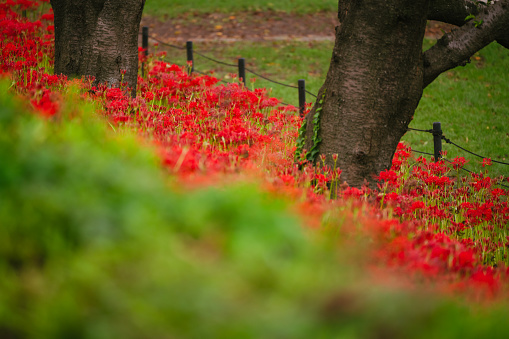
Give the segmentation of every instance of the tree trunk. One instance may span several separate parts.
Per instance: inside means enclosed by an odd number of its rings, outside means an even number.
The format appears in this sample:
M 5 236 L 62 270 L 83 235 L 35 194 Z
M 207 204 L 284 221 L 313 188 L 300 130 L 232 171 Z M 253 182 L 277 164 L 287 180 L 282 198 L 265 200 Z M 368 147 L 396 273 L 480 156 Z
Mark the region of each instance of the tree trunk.
M 380 1 L 376 0 L 341 0 L 339 4 L 339 16 L 340 26 L 336 27 L 336 39 L 329 70 L 324 84 L 318 93 L 318 101 L 306 118 L 306 128 L 304 149 L 313 151 L 308 156 L 315 164 L 318 160 L 317 155 L 326 155 L 325 163 L 332 167 L 334 163 L 332 159 L 332 154 L 338 154 L 336 165 L 342 170 L 341 181 L 345 181 L 351 186 L 361 187 L 366 180 L 374 187 L 374 176 L 391 166 L 392 158 L 398 143 L 406 131 L 421 97 L 423 88 L 422 40 L 424 36 L 428 6 L 428 0 L 405 1 L 401 0 Z
M 105 83 L 110 87 L 118 87 L 122 81 L 131 89 L 131 95 L 135 96 L 136 92 L 138 65 L 138 32 L 145 0 L 50 0 L 54 13 L 55 35 L 55 74 L 63 74 L 69 77 L 94 76 L 95 80 L 94 84 Z

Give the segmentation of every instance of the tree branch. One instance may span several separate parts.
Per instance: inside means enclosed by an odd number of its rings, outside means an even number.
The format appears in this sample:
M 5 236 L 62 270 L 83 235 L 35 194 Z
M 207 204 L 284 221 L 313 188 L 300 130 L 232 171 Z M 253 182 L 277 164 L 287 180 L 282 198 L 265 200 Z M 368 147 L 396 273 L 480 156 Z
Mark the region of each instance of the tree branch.
M 479 10 L 486 6 L 482 4 L 477 5 L 477 1 L 467 0 L 431 0 L 429 6 L 427 19 L 438 21 L 458 26 L 462 26 L 466 23 L 465 19 L 469 14 L 478 15 Z
M 496 39 L 496 40 L 499 44 L 508 49 L 509 49 L 509 36 L 503 36 Z
M 507 32 L 507 28 L 509 24 L 509 0 L 499 0 L 494 3 L 481 9 L 474 20 L 470 20 L 461 27 L 446 34 L 431 48 L 425 52 L 423 56 L 424 72 L 423 86 L 425 87 L 431 83 L 440 73 L 461 65 L 465 65 L 473 54 L 498 38 L 503 44 L 508 42 Z

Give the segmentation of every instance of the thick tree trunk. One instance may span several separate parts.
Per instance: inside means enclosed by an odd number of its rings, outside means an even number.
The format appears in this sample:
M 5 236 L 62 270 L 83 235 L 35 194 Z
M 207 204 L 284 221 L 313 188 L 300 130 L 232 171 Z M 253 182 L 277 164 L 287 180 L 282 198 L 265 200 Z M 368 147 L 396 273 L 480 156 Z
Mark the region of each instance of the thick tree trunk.
M 359 187 L 367 181 L 374 187 L 374 176 L 391 166 L 392 158 L 398 143 L 408 127 L 422 94 L 423 80 L 422 43 L 425 30 L 428 5 L 428 0 L 405 1 L 401 0 L 382 1 L 374 0 L 341 0 L 339 4 L 339 16 L 340 26 L 336 28 L 336 41 L 328 73 L 324 84 L 318 93 L 318 101 L 306 118 L 307 123 L 305 149 L 326 156 L 326 164 L 333 166 L 332 154 L 338 154 L 337 165 L 342 169 L 341 182 L 345 181 L 351 186 Z M 319 130 L 316 138 L 314 131 L 317 119 Z M 313 156 L 315 164 L 319 158 Z
M 106 83 L 111 87 L 119 86 L 121 80 L 132 89 L 131 95 L 135 95 L 136 91 L 138 67 L 138 32 L 145 0 L 50 0 L 54 12 L 55 34 L 55 74 L 62 74 L 72 77 L 91 76 L 95 77 L 95 83 Z

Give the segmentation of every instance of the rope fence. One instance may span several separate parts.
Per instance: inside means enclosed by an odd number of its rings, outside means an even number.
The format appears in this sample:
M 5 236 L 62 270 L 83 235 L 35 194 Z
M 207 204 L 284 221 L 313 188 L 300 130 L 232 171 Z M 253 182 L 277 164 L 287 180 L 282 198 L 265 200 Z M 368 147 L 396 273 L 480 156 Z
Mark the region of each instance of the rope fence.
M 485 159 L 490 159 L 491 162 L 503 165 L 509 165 L 509 163 L 495 160 L 478 154 L 464 148 L 460 146 L 453 142 L 449 139 L 444 136 L 442 131 L 440 122 L 433 122 L 433 129 L 425 130 L 423 129 L 407 128 L 408 131 L 415 131 L 429 133 L 433 135 L 434 147 L 434 154 L 429 153 L 416 150 L 412 149 L 412 152 L 433 156 L 435 163 L 441 159 L 451 163 L 453 162 L 442 157 L 442 139 L 448 144 L 450 144 L 468 153 L 480 158 Z M 472 171 L 468 170 L 461 166 L 460 169 L 469 173 L 473 173 Z M 497 184 L 509 189 L 509 186 L 499 183 Z
M 221 65 L 238 69 L 239 80 L 246 86 L 246 72 L 250 73 L 256 76 L 278 85 L 289 88 L 293 88 L 298 90 L 299 106 L 299 113 L 302 118 L 305 112 L 306 97 L 306 93 L 317 99 L 316 95 L 305 89 L 305 79 L 300 79 L 297 86 L 285 84 L 262 75 L 250 69 L 245 67 L 245 58 L 239 58 L 237 65 L 221 61 L 194 50 L 192 41 L 187 41 L 185 47 L 173 45 L 162 41 L 153 36 L 149 36 L 148 27 L 144 26 L 142 29 L 142 45 L 145 55 L 148 55 L 148 38 L 152 39 L 162 45 L 179 50 L 186 50 L 188 64 L 191 72 L 195 72 L 206 76 L 206 73 L 195 70 L 194 55 L 201 57 L 210 61 Z M 466 152 L 482 159 L 488 158 L 477 154 L 458 145 L 443 135 L 440 122 L 433 122 L 433 129 L 425 129 L 407 128 L 408 131 L 412 131 L 429 133 L 433 135 L 434 150 L 434 154 L 412 149 L 412 152 L 432 156 L 436 162 L 442 159 L 451 163 L 451 161 L 442 157 L 442 140 Z M 490 159 L 492 163 L 505 165 L 509 165 L 509 163 Z M 473 172 L 462 167 L 460 169 L 469 173 Z M 509 186 L 499 183 L 499 185 L 508 188 Z M 219 81 L 228 84 L 226 81 L 219 79 Z M 280 102 L 284 105 L 290 105 L 286 103 Z M 144 67 L 142 64 L 142 76 Z
M 242 81 L 246 89 L 246 72 L 250 73 L 258 77 L 270 82 L 284 87 L 297 89 L 298 93 L 299 104 L 298 107 L 300 116 L 303 117 L 305 112 L 306 97 L 306 93 L 317 99 L 317 95 L 305 89 L 305 79 L 299 79 L 297 86 L 286 84 L 272 79 L 250 69 L 245 67 L 245 58 L 239 58 L 237 65 L 221 61 L 194 50 L 192 41 L 187 41 L 185 47 L 183 47 L 167 43 L 150 35 L 147 26 L 142 27 L 142 45 L 145 55 L 148 55 L 148 42 L 149 38 L 164 46 L 180 50 L 186 50 L 187 61 L 190 66 L 190 71 L 205 75 L 205 73 L 196 70 L 195 67 L 194 56 L 196 55 L 210 61 L 221 65 L 238 69 L 239 80 Z M 144 64 L 142 64 L 142 76 L 144 76 Z M 280 102 L 284 105 L 289 106 L 286 102 Z M 225 83 L 227 83 L 225 80 L 219 80 Z

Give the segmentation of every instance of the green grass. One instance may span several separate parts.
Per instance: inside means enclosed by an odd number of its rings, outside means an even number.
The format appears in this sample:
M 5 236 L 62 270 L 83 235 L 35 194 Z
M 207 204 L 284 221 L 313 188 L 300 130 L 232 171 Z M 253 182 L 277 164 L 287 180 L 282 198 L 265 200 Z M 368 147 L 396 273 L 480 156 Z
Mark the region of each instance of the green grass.
M 249 11 L 257 11 L 268 10 L 301 13 L 311 13 L 319 11 L 333 11 L 337 10 L 338 3 L 334 0 L 318 0 L 314 1 L 298 0 L 253 0 L 249 1 L 229 0 L 222 0 L 219 5 L 218 2 L 202 0 L 150 0 L 146 2 L 144 12 L 151 15 L 158 16 L 162 16 L 175 17 L 183 15 L 217 12 L 231 13 Z
M 444 135 L 457 144 L 475 153 L 503 162 L 509 162 L 509 125 L 507 124 L 509 112 L 509 72 L 509 52 L 495 42 L 473 56 L 471 64 L 447 72 L 438 77 L 425 91 L 410 127 L 421 129 L 431 129 L 433 122 L 441 122 Z M 246 67 L 272 79 L 296 87 L 298 78 L 306 80 L 306 89 L 316 94 L 323 83 L 329 66 L 333 42 L 301 42 L 297 41 L 285 42 L 269 42 L 195 43 L 194 50 L 231 64 L 236 64 L 239 57 L 246 58 Z M 283 87 L 247 73 L 248 87 L 254 86 L 249 80 L 255 77 L 254 87 L 259 88 L 264 87 L 271 90 L 271 95 L 293 105 L 298 105 L 298 93 L 296 89 Z M 197 70 L 205 71 L 215 70 L 214 76 L 227 81 L 232 81 L 228 74 L 237 73 L 237 69 L 217 64 L 195 55 L 195 66 Z M 409 132 L 402 138 L 417 150 L 433 154 L 433 145 L 432 136 L 427 133 Z M 451 159 L 461 155 L 470 161 L 466 168 L 475 171 L 481 170 L 480 159 L 444 142 L 443 150 L 447 151 L 447 158 Z M 186 59 L 185 51 L 168 49 L 167 61 L 184 64 Z M 504 175 L 509 177 L 509 166 L 493 164 L 490 170 L 493 176 Z M 306 98 L 308 102 L 314 102 L 314 98 L 308 94 Z M 425 47 L 431 46 L 432 41 L 425 41 Z

